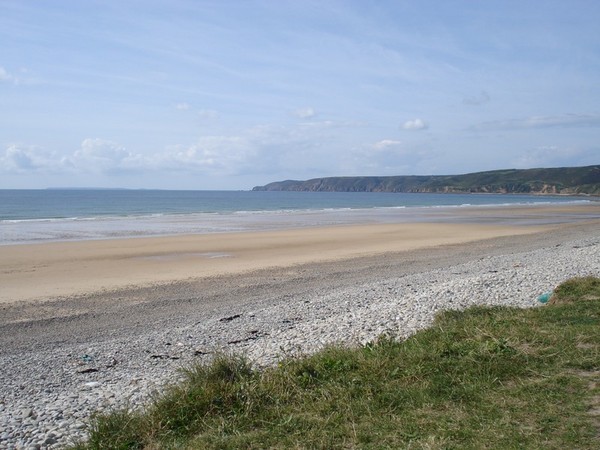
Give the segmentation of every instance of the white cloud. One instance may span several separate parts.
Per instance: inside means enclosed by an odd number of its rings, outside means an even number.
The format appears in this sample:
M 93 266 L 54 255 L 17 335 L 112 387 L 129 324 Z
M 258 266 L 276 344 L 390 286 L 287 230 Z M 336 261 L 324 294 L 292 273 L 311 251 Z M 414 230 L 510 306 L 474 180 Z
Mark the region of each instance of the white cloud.
M 17 84 L 19 83 L 19 79 L 15 76 L 8 72 L 4 67 L 0 66 L 0 82 L 4 82 Z
M 188 146 L 179 145 L 171 146 L 164 152 L 153 155 L 149 160 L 149 165 L 156 168 L 165 169 L 173 171 L 197 171 L 204 172 L 209 171 L 220 175 L 232 174 L 239 163 L 244 160 L 251 151 L 251 145 L 246 138 L 235 136 L 206 136 L 198 139 L 198 141 Z
M 83 178 L 97 176 L 107 177 L 138 176 L 147 178 L 184 177 L 206 180 L 216 177 L 224 180 L 230 177 L 267 176 L 275 178 L 301 178 L 339 174 L 380 173 L 404 172 L 415 161 L 420 161 L 428 155 L 416 147 L 405 147 L 399 140 L 385 139 L 359 145 L 355 134 L 347 134 L 346 130 L 356 130 L 360 124 L 352 122 L 318 121 L 303 121 L 289 126 L 261 125 L 230 134 L 200 136 L 194 142 L 174 144 L 148 151 L 130 150 L 118 142 L 100 138 L 88 138 L 82 141 L 79 148 L 66 154 L 47 153 L 24 146 L 8 149 L 3 157 L 0 153 L 0 169 L 17 173 L 49 172 Z
M 98 138 L 86 138 L 81 145 L 81 149 L 75 152 L 75 157 L 83 159 L 98 160 L 119 161 L 131 156 L 123 147 L 116 143 L 111 141 Z
M 62 155 L 32 145 L 14 144 L 10 145 L 0 157 L 0 171 L 14 173 L 36 173 L 34 172 L 73 174 L 135 172 L 149 169 L 151 161 L 140 154 L 133 154 L 117 143 L 99 138 L 88 138 L 83 141 L 80 148 L 70 154 Z
M 316 111 L 311 107 L 302 107 L 295 110 L 294 110 L 292 114 L 296 117 L 302 119 L 307 119 L 316 116 Z
M 376 150 L 381 150 L 386 149 L 390 147 L 393 147 L 401 145 L 401 141 L 399 141 L 386 139 L 380 141 L 376 143 L 371 146 Z
M 11 144 L 5 149 L 4 154 L 0 154 L 0 171 L 8 173 L 21 173 L 43 171 L 53 171 L 60 168 L 61 162 L 55 155 L 35 146 L 20 144 Z
M 82 141 L 80 148 L 70 154 L 59 156 L 55 154 L 44 154 L 42 150 L 31 147 L 13 145 L 7 148 L 4 155 L 0 154 L 0 170 L 7 172 L 20 173 L 39 171 L 51 171 L 69 174 L 104 174 L 113 175 L 127 173 L 174 173 L 201 174 L 209 176 L 230 176 L 255 173 L 272 173 L 279 168 L 296 169 L 319 159 L 318 153 L 307 158 L 305 151 L 313 141 L 323 142 L 326 129 L 299 127 L 277 127 L 269 126 L 255 127 L 234 135 L 202 136 L 189 145 L 172 145 L 156 152 L 143 154 L 129 151 L 119 143 L 101 138 L 88 138 Z
M 145 167 L 146 163 L 144 157 L 138 154 L 134 154 L 128 151 L 123 147 L 115 142 L 98 138 L 87 138 L 81 143 L 81 148 L 74 152 L 73 157 L 67 157 L 63 163 L 80 171 L 103 172 L 135 171 Z
M 520 130 L 525 129 L 554 128 L 591 127 L 600 127 L 600 116 L 596 115 L 576 114 L 567 114 L 558 116 L 534 116 L 524 119 L 513 119 L 485 122 L 470 127 L 471 130 L 478 131 Z
M 339 153 L 348 151 L 348 145 L 341 145 L 332 138 L 338 128 L 351 125 L 326 121 L 324 122 L 304 122 L 289 126 L 264 125 L 252 127 L 234 135 L 202 137 L 193 145 L 187 148 L 192 153 L 184 154 L 207 170 L 209 166 L 213 172 L 231 175 L 270 174 L 293 174 L 297 176 L 309 174 L 317 176 L 340 165 Z M 173 159 L 181 163 L 183 154 Z
M 420 130 L 427 129 L 428 125 L 421 119 L 420 118 L 416 118 L 416 119 L 407 121 L 402 125 L 402 129 L 407 130 Z
M 184 111 L 192 109 L 191 108 L 191 107 L 188 103 L 184 102 L 183 102 L 175 105 L 176 109 Z
M 37 168 L 37 164 L 35 162 L 33 152 L 29 149 L 22 148 L 16 145 L 10 145 L 5 151 L 4 155 L 0 159 L 0 166 L 4 171 L 11 172 L 19 172 L 31 170 Z

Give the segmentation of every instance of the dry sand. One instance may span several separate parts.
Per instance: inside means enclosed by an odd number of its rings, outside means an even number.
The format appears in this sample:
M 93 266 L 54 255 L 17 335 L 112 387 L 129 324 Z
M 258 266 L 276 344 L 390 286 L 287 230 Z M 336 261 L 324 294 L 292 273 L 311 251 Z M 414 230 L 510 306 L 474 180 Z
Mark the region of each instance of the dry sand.
M 308 228 L 278 231 L 177 236 L 17 245 L 0 247 L 0 303 L 77 295 L 102 291 L 111 291 L 130 286 L 140 286 L 227 274 L 234 274 L 273 267 L 285 267 L 300 264 L 329 261 L 459 243 L 497 237 L 539 232 L 540 227 L 511 227 L 507 226 L 421 223 L 417 224 L 388 224 L 343 226 L 324 228 Z

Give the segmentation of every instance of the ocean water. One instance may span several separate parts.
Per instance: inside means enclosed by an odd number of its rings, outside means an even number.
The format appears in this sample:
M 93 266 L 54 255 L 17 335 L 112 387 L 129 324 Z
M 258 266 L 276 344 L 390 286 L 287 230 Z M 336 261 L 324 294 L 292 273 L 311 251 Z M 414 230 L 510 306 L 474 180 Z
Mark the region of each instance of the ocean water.
M 212 233 L 358 223 L 384 223 L 423 220 L 452 220 L 450 216 L 459 216 L 457 208 L 490 208 L 501 205 L 529 205 L 588 201 L 577 198 L 566 197 L 517 195 L 368 193 L 215 191 L 117 190 L 68 190 L 0 190 L 0 245 L 48 241 L 95 239 L 192 233 Z

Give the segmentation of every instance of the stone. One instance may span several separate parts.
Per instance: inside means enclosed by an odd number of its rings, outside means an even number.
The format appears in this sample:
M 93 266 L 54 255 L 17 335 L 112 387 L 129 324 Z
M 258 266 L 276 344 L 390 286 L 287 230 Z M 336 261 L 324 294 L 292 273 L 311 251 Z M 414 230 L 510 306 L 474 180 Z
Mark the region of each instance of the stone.
M 57 443 L 57 439 L 53 436 L 49 436 L 43 441 L 44 445 L 52 445 Z
M 21 418 L 24 419 L 31 417 L 35 414 L 34 413 L 33 409 L 29 408 L 25 408 L 21 410 Z

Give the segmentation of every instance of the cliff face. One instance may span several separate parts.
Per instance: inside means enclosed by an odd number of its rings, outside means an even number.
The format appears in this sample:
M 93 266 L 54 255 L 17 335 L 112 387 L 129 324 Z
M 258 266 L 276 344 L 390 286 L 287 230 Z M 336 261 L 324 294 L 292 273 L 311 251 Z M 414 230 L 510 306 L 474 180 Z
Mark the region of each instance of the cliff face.
M 566 168 L 528 169 L 522 170 L 512 169 L 447 176 L 400 176 L 378 177 L 336 177 L 318 178 L 304 181 L 288 180 L 255 187 L 253 191 L 316 191 L 339 192 L 397 192 L 430 193 L 517 193 L 540 194 L 577 194 L 600 195 L 600 165 L 593 166 Z

